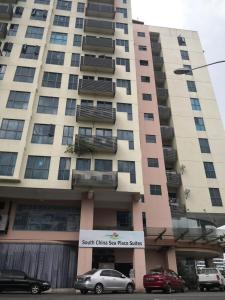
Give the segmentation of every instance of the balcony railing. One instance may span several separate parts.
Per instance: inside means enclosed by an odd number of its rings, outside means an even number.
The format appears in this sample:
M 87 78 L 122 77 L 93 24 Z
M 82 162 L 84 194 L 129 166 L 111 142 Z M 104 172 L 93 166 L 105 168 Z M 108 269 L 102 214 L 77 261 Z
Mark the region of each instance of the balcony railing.
M 76 115 L 76 121 L 79 122 L 94 122 L 105 123 L 114 124 L 116 120 L 116 109 L 114 108 L 109 109 L 107 108 L 102 107 L 86 106 L 77 106 Z
M 181 184 L 181 175 L 179 174 L 175 171 L 166 171 L 167 182 L 167 186 L 171 188 L 179 188 Z
M 75 141 L 74 152 L 77 153 L 81 154 L 88 153 L 108 153 L 115 154 L 117 151 L 117 138 L 115 137 L 110 137 L 94 136 L 78 135 L 80 134 L 76 135 Z
M 86 10 L 86 14 L 85 15 L 89 17 L 105 18 L 110 19 L 114 19 L 115 17 L 115 10 L 113 5 L 104 4 L 98 3 L 88 3 Z
M 151 42 L 158 42 L 160 34 L 157 32 L 150 32 L 150 38 Z
M 7 23 L 0 23 L 0 39 L 4 39 L 6 37 L 7 31 Z
M 116 88 L 115 87 L 115 83 L 110 81 L 99 80 L 81 79 L 79 80 L 79 84 L 78 93 L 80 94 L 84 94 L 106 97 L 115 97 L 115 92 Z
M 116 172 L 109 172 L 89 171 L 81 171 L 73 170 L 72 181 L 72 187 L 75 188 L 94 188 L 109 189 L 113 190 L 117 189 L 118 183 L 118 173 Z
M 88 3 L 94 3 L 92 2 L 96 3 L 109 4 L 114 6 L 114 1 L 116 0 L 88 0 Z
M 169 202 L 170 208 L 172 215 L 185 215 L 186 213 L 186 208 L 184 204 L 181 204 L 179 199 L 175 198 L 169 198 Z
M 163 57 L 159 56 L 153 56 L 153 64 L 156 69 L 160 68 L 158 69 L 162 68 L 163 64 L 164 64 L 164 60 Z
M 115 70 L 115 60 L 111 58 L 104 58 L 88 56 L 82 56 L 81 59 L 80 71 L 85 71 L 90 72 L 88 71 L 94 72 L 98 72 L 109 73 L 114 74 Z
M 161 49 L 161 44 L 157 42 L 152 42 L 151 44 L 152 54 L 158 56 L 156 55 L 160 55 Z
M 84 30 L 84 32 L 91 32 L 95 33 L 102 34 L 114 35 L 115 31 L 115 23 L 110 21 L 106 21 L 93 19 L 85 19 Z
M 171 142 L 174 137 L 174 131 L 173 127 L 169 126 L 160 126 L 162 139 L 163 142 Z
M 165 103 L 167 101 L 168 97 L 168 90 L 164 88 L 157 88 L 157 98 L 159 103 Z
M 163 147 L 164 157 L 165 162 L 169 164 L 173 164 L 176 163 L 177 159 L 177 150 L 172 148 L 173 147 Z
M 160 84 L 164 83 L 166 79 L 166 75 L 165 72 L 160 71 L 156 71 L 154 72 L 155 78 L 155 82 Z
M 171 111 L 170 107 L 166 106 L 159 105 L 158 108 L 159 113 L 159 117 L 161 121 L 167 121 L 169 120 L 171 115 Z
M 113 39 L 109 38 L 97 37 L 99 38 L 92 36 L 85 36 L 84 38 L 83 36 L 82 50 L 87 51 L 94 51 L 106 53 L 114 53 L 115 51 L 115 42 Z
M 8 21 L 12 19 L 13 13 L 13 9 L 12 4 L 6 4 L 0 3 L 0 20 L 8 20 Z

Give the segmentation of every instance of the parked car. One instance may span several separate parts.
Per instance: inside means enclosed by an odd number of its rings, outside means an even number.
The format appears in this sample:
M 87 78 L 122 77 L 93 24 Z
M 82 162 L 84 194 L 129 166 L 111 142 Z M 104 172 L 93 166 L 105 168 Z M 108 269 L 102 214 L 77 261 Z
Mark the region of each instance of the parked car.
M 110 292 L 119 291 L 124 291 L 128 293 L 133 293 L 135 289 L 135 285 L 133 281 L 132 280 L 121 273 L 115 270 L 111 269 L 94 269 L 80 276 L 77 276 L 74 287 L 75 289 L 80 290 L 81 294 L 85 294 L 89 291 L 93 291 L 97 294 L 99 295 L 103 293 L 105 291 L 112 291 Z
M 185 281 L 173 271 L 168 269 L 159 268 L 157 269 L 150 270 L 150 272 L 143 277 L 143 283 L 146 293 L 150 293 L 154 290 L 161 290 L 166 293 L 170 293 L 174 290 L 175 291 L 185 292 Z
M 31 278 L 25 273 L 21 271 L 13 270 L 3 270 L 1 271 L 0 272 L 0 292 L 5 291 L 24 291 L 31 292 L 31 294 L 40 294 L 41 292 L 49 290 L 51 286 L 49 282 L 33 278 Z
M 225 288 L 225 279 L 222 274 L 218 268 L 201 268 L 203 269 L 199 270 L 198 278 L 199 286 L 200 290 L 203 291 L 206 289 L 208 291 L 212 288 L 219 288 L 222 292 Z

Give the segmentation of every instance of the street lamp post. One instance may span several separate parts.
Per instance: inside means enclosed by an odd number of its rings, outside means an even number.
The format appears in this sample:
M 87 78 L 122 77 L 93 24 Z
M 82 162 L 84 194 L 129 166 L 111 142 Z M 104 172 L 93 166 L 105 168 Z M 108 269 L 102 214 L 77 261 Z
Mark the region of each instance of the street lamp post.
M 191 71 L 202 68 L 213 65 L 223 63 L 225 63 L 225 60 L 220 60 L 222 61 L 218 61 L 208 64 L 204 65 L 190 69 L 191 68 L 181 68 L 174 70 L 174 73 L 177 75 L 186 75 L 190 74 Z

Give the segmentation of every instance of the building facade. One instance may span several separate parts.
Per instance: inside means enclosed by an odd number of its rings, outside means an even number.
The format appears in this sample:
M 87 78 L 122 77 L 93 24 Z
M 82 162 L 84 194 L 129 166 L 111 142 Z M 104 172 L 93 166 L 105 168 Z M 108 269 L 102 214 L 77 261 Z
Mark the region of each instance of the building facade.
M 55 288 L 72 287 L 76 274 L 81 274 L 95 267 L 105 267 L 116 268 L 127 275 L 134 270 L 137 289 L 142 289 L 142 276 L 151 268 L 162 266 L 182 272 L 188 260 L 190 266 L 195 259 L 218 257 L 223 251 L 223 234 L 214 228 L 224 223 L 225 137 L 207 70 L 203 69 L 191 75 L 178 77 L 172 71 L 184 64 L 191 67 L 205 62 L 197 32 L 147 26 L 140 22 L 132 22 L 130 0 L 68 1 L 62 0 L 0 1 L 0 33 L 1 45 L 0 68 L 0 227 L 0 268 L 22 269 L 31 275 L 49 280 Z M 98 235 L 114 240 L 103 247 L 104 241 L 93 246 Z M 84 238 L 88 232 L 92 238 L 84 247 Z M 128 240 L 133 237 L 143 236 L 144 242 Z M 124 240 L 119 241 L 119 235 L 124 235 Z

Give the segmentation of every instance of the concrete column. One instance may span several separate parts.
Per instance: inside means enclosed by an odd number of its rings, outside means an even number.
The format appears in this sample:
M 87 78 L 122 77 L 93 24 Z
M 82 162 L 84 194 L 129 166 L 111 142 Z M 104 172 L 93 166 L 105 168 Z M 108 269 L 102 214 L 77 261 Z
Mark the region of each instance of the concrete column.
M 145 249 L 134 249 L 133 254 L 133 267 L 135 274 L 135 278 L 134 278 L 137 292 L 138 291 L 142 291 L 144 290 L 143 285 L 143 277 L 146 273 L 146 268 L 145 253 Z M 140 203 L 135 200 L 134 199 L 132 208 L 133 210 L 133 227 L 134 231 L 143 231 L 142 212 Z
M 94 208 L 94 203 L 93 194 L 91 198 L 90 195 L 86 194 L 85 193 L 85 197 L 82 199 L 81 206 L 80 229 L 92 230 L 93 228 Z M 93 249 L 91 248 L 80 248 L 79 246 L 78 253 L 78 258 L 77 275 L 80 275 L 92 269 L 92 255 Z
M 174 247 L 171 247 L 167 250 L 166 255 L 167 261 L 167 265 L 168 269 L 170 269 L 176 272 L 177 272 L 177 267 L 176 252 Z

